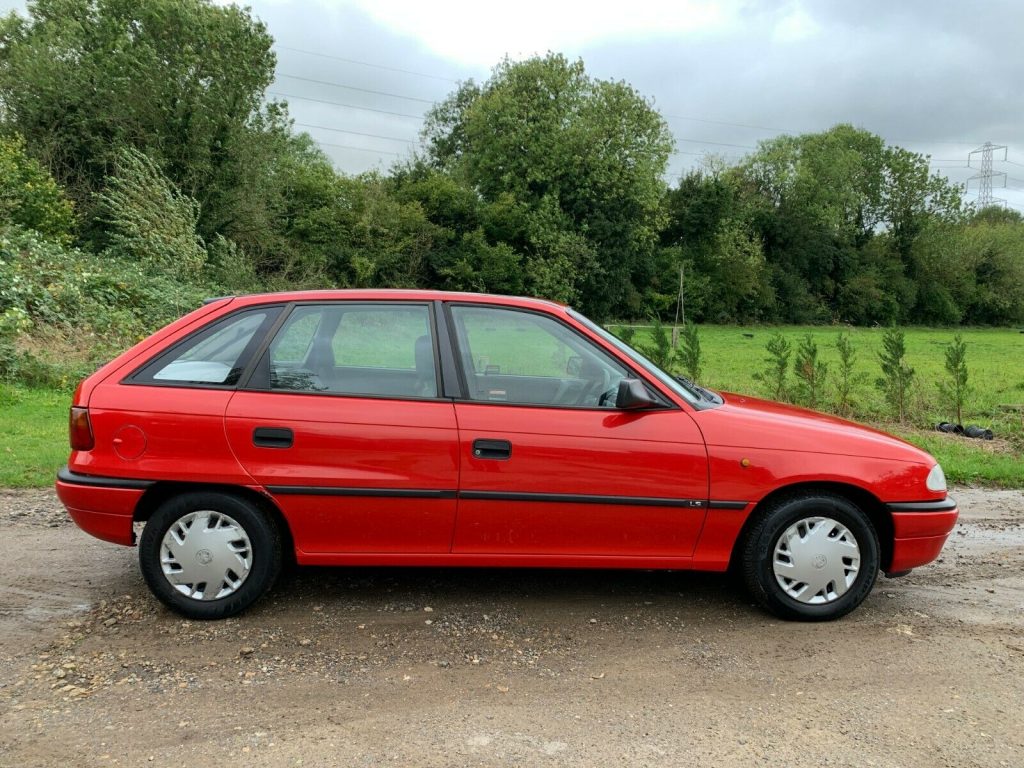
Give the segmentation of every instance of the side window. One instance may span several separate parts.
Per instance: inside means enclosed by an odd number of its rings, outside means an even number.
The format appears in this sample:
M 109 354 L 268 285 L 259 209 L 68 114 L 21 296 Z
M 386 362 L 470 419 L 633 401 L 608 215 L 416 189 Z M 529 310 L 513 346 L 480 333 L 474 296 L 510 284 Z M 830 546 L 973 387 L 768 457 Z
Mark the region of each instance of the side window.
M 627 369 L 597 347 L 558 321 L 536 313 L 493 307 L 453 306 L 451 310 L 471 400 L 537 405 L 599 407 L 613 407 L 619 382 L 628 375 Z
M 237 313 L 212 324 L 148 364 L 131 379 L 138 382 L 194 384 L 235 386 L 261 334 L 276 315 L 280 308 L 274 307 Z
M 401 398 L 435 398 L 438 392 L 433 338 L 428 307 L 422 305 L 338 304 L 298 306 L 287 319 L 268 349 L 270 389 L 297 392 L 316 392 Z

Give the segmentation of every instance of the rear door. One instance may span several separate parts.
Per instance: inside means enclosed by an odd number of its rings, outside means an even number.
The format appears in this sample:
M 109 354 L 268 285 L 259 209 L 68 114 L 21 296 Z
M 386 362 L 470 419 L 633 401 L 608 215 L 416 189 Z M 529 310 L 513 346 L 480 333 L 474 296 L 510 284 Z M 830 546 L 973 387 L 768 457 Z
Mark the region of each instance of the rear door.
M 619 380 L 637 375 L 573 327 L 550 315 L 507 307 L 454 304 L 448 308 L 468 396 L 456 403 L 462 464 L 458 521 L 453 548 L 454 553 L 628 557 L 683 557 L 691 555 L 704 520 L 708 493 L 708 470 L 705 444 L 695 423 L 686 412 L 666 402 L 664 408 L 627 412 L 613 408 Z
M 388 552 L 423 553 L 449 552 L 454 525 L 458 464 L 458 444 L 453 403 L 439 398 L 440 382 L 433 314 L 429 303 L 337 302 L 295 305 L 267 347 L 249 381 L 231 400 L 227 408 L 226 428 L 230 445 L 247 471 L 270 492 L 288 519 L 298 549 L 303 553 Z

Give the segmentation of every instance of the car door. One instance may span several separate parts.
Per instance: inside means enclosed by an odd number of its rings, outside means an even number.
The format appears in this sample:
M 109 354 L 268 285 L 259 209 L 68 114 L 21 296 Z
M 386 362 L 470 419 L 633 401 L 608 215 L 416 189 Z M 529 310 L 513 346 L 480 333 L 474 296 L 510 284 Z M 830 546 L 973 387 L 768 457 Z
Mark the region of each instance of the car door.
M 451 304 L 448 315 L 462 369 L 466 397 L 456 403 L 461 457 L 460 496 L 453 552 L 522 555 L 555 555 L 625 557 L 685 557 L 691 555 L 704 520 L 708 488 L 708 464 L 704 442 L 696 425 L 687 413 L 665 400 L 664 407 L 640 411 L 623 411 L 613 408 L 618 382 L 637 374 L 571 325 L 550 315 L 509 307 Z
M 441 400 L 433 315 L 429 303 L 337 302 L 295 305 L 263 353 L 249 382 L 231 399 L 226 412 L 226 431 L 231 445 L 243 466 L 273 497 L 288 520 L 297 549 L 304 555 L 371 552 L 433 553 L 450 551 L 455 515 L 458 462 L 457 432 L 452 401 Z

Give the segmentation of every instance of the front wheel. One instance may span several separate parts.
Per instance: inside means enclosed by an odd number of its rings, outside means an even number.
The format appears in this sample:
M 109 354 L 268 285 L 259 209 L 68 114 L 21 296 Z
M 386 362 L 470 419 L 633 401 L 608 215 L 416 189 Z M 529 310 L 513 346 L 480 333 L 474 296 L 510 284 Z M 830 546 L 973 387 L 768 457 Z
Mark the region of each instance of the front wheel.
M 827 493 L 810 493 L 781 499 L 762 510 L 747 535 L 742 549 L 744 581 L 754 598 L 771 612 L 787 620 L 824 621 L 839 618 L 859 606 L 873 588 L 879 570 L 879 546 L 876 532 L 868 516 L 847 498 Z
M 167 500 L 153 514 L 146 524 L 139 545 L 140 568 L 149 587 L 156 597 L 176 612 L 193 619 L 217 619 L 235 615 L 250 606 L 272 586 L 281 567 L 281 540 L 275 525 L 260 509 L 244 499 L 224 493 L 211 491 L 185 493 Z

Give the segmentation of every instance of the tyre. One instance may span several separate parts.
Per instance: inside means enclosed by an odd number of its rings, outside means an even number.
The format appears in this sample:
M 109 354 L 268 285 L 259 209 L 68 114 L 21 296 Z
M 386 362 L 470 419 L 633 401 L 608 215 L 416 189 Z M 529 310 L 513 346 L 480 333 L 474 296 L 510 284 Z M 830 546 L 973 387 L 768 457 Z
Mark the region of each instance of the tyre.
M 757 601 L 775 615 L 788 620 L 825 621 L 841 617 L 860 605 L 873 588 L 879 570 L 879 545 L 876 531 L 867 515 L 847 498 L 829 493 L 808 493 L 779 499 L 762 510 L 747 534 L 742 547 L 742 570 L 746 586 Z
M 219 492 L 206 491 L 185 493 L 168 499 L 152 515 L 143 529 L 139 547 L 140 569 L 154 596 L 175 611 L 191 619 L 218 619 L 234 615 L 246 609 L 271 588 L 281 568 L 281 538 L 274 522 L 253 504 L 239 497 Z

